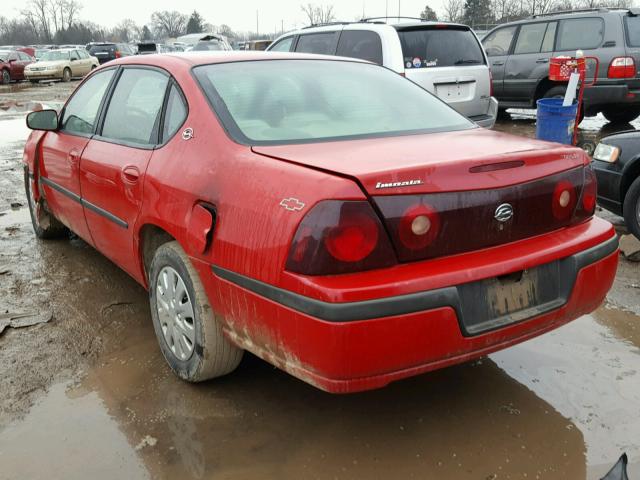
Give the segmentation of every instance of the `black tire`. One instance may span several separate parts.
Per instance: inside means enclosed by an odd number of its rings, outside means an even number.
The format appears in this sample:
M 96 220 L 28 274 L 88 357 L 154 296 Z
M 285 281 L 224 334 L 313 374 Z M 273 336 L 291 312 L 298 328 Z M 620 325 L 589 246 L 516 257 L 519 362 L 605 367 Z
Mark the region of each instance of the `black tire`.
M 623 205 L 623 214 L 627 228 L 636 238 L 640 239 L 640 178 L 636 178 L 629 188 L 624 198 Z
M 179 378 L 191 382 L 198 382 L 225 375 L 236 369 L 243 357 L 243 350 L 235 346 L 224 336 L 221 324 L 211 306 L 200 279 L 191 262 L 179 244 L 174 241 L 161 245 L 154 255 L 151 265 L 149 277 L 149 293 L 153 325 L 162 353 L 170 367 Z M 182 358 L 180 354 L 184 353 L 183 344 L 177 345 L 175 341 L 176 336 L 180 337 L 178 341 L 187 342 L 187 337 L 182 332 L 181 327 L 176 326 L 178 322 L 170 319 L 176 317 L 183 324 L 188 326 L 192 331 L 194 340 L 191 344 L 191 351 Z M 170 292 L 180 291 L 179 280 L 183 282 L 185 291 L 172 298 L 179 298 L 178 303 L 160 302 L 159 298 Z M 176 305 L 191 302 L 193 315 L 176 314 Z M 171 303 L 172 315 L 163 307 L 163 312 L 159 313 L 159 307 L 163 305 Z M 174 272 L 180 279 L 171 285 Z M 169 340 L 164 334 L 168 332 Z M 165 300 L 172 297 L 168 295 Z
M 44 239 L 53 239 L 66 237 L 70 234 L 68 228 L 63 224 L 49 211 L 45 201 L 41 195 L 36 202 L 33 193 L 33 189 L 36 180 L 32 179 L 27 169 L 25 169 L 24 179 L 25 185 L 25 189 L 33 228 L 37 238 Z
M 65 83 L 70 81 L 71 79 L 71 71 L 68 67 L 63 70 L 62 81 L 65 82 Z
M 548 90 L 544 93 L 543 98 L 564 98 L 566 91 L 566 86 L 554 86 Z M 579 121 L 578 122 L 578 126 L 584 118 L 584 108 L 581 108 Z
M 637 118 L 640 114 L 640 108 L 627 106 L 628 107 L 620 107 L 616 109 L 607 109 L 602 111 L 603 116 L 611 123 L 619 123 L 623 124 L 625 123 L 629 123 Z
M 38 84 L 39 82 L 40 81 L 36 79 L 32 79 L 29 81 L 33 84 Z
M 10 73 L 7 69 L 3 69 L 1 78 L 2 82 L 1 83 L 5 85 L 10 83 L 11 82 L 11 78 Z

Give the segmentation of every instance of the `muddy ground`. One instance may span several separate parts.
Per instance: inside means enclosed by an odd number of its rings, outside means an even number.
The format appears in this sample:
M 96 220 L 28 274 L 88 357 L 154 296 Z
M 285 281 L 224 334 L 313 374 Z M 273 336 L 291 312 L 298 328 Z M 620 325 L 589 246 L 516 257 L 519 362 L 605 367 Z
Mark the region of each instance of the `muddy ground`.
M 551 333 L 483 359 L 396 383 L 382 390 L 347 396 L 334 396 L 318 391 L 248 354 L 234 375 L 196 386 L 180 382 L 168 371 L 157 346 L 151 323 L 146 292 L 109 261 L 78 239 L 43 242 L 33 238 L 23 190 L 21 152 L 27 133 L 22 106 L 0 112 L 0 316 L 24 314 L 15 324 L 41 322 L 29 327 L 9 328 L 0 336 L 0 479 L 206 478 L 225 479 L 269 478 L 376 479 L 398 478 L 481 479 L 521 478 L 596 479 L 603 475 L 623 451 L 630 455 L 630 479 L 640 479 L 640 278 L 640 267 L 621 259 L 619 275 L 605 305 L 595 312 Z M 0 87 L 0 105 L 10 100 L 52 103 L 64 100 L 76 83 L 47 86 Z M 498 129 L 531 137 L 535 128 L 531 114 L 521 112 L 499 122 Z M 603 119 L 587 120 L 587 139 L 602 134 Z

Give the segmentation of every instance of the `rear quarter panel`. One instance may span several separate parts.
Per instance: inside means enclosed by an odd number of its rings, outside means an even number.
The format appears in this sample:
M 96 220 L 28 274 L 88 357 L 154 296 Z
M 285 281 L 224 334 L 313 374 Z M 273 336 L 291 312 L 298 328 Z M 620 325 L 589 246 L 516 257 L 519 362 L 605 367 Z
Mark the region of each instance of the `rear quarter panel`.
M 193 79 L 185 75 L 177 77 L 187 98 L 190 112 L 186 121 L 171 141 L 152 155 L 146 174 L 142 212 L 135 228 L 138 240 L 143 226 L 149 224 L 158 226 L 178 240 L 192 258 L 216 265 L 268 283 L 279 284 L 291 240 L 300 221 L 313 205 L 326 198 L 363 199 L 364 195 L 354 182 L 316 170 L 269 158 L 253 153 L 249 146 L 239 145 L 229 139 Z M 199 201 L 214 206 L 216 213 L 216 222 L 211 246 L 203 253 L 190 250 L 187 227 L 193 208 Z M 304 206 L 299 210 L 291 211 L 280 205 L 283 199 L 295 198 Z M 181 131 L 186 128 L 193 128 L 193 139 L 182 140 Z

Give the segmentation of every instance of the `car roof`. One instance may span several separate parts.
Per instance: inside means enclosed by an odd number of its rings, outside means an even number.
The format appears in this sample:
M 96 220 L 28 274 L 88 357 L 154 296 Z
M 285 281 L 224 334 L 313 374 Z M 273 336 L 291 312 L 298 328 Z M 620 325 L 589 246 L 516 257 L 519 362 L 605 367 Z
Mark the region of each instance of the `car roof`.
M 172 52 L 168 54 L 156 55 L 145 55 L 144 57 L 132 56 L 122 58 L 109 62 L 109 65 L 122 64 L 136 64 L 153 65 L 163 67 L 168 67 L 174 65 L 178 62 L 192 66 L 222 63 L 231 63 L 247 61 L 292 60 L 317 60 L 344 61 L 356 63 L 371 63 L 364 60 L 328 55 L 322 55 L 301 53 L 279 52 L 247 51 L 193 51 L 189 52 Z
M 492 31 L 504 26 L 516 25 L 555 20 L 577 17 L 587 17 L 597 15 L 614 14 L 621 15 L 629 13 L 636 14 L 640 12 L 634 12 L 638 9 L 618 8 L 611 8 L 602 7 L 598 8 L 591 8 L 572 10 L 552 12 L 545 14 L 534 15 L 520 20 L 505 23 L 497 26 L 490 31 Z

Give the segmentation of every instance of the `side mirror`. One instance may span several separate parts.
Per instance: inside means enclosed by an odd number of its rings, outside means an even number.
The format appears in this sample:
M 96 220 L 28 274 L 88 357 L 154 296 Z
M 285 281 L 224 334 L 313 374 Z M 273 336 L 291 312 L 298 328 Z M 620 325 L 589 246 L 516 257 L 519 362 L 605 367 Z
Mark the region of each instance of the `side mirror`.
M 27 115 L 26 121 L 28 128 L 33 130 L 54 131 L 58 129 L 58 116 L 56 110 L 42 110 L 32 112 Z

